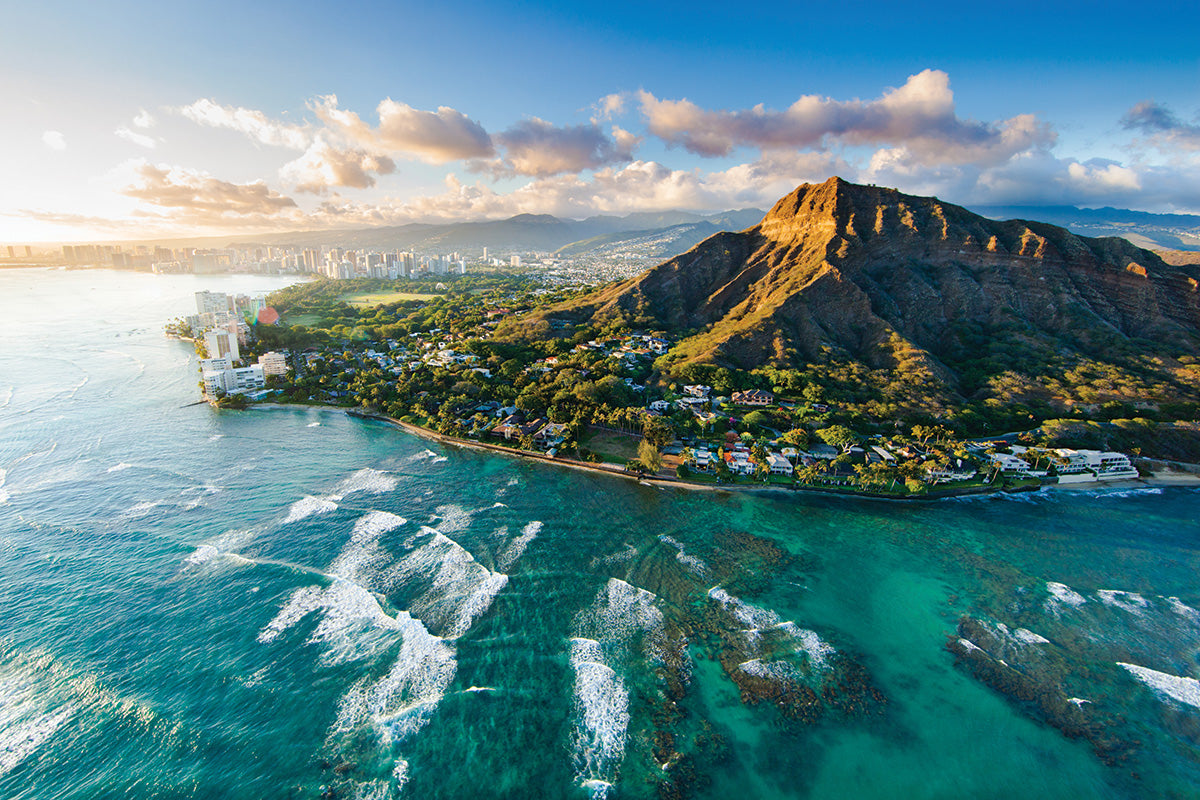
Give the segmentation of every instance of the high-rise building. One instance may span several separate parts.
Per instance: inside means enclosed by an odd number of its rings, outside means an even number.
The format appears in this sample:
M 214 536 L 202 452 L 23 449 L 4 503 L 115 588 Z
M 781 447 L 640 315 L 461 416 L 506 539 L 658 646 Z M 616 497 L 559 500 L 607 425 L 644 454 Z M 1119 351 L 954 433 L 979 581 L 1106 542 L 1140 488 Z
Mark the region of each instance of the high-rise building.
M 217 328 L 206 332 L 205 337 L 205 344 L 210 358 L 228 358 L 232 361 L 237 361 L 240 357 L 238 339 L 237 334 L 223 328 Z
M 215 314 L 220 313 L 229 314 L 234 312 L 235 308 L 233 298 L 223 292 L 213 292 L 205 290 L 195 293 L 198 314 L 211 313 Z
M 258 364 L 261 368 L 264 375 L 277 375 L 281 376 L 286 375 L 288 367 L 286 355 L 282 353 L 272 351 L 263 354 L 259 357 Z
M 513 267 L 521 267 L 521 257 L 518 255 L 513 255 L 510 259 L 510 265 Z

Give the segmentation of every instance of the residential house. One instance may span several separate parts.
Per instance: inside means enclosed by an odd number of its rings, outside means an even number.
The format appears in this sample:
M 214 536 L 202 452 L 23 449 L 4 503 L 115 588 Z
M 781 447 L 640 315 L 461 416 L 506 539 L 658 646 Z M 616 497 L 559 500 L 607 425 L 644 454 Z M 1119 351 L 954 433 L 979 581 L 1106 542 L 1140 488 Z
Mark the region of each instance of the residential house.
M 756 389 L 747 391 L 735 392 L 732 395 L 732 401 L 735 405 L 752 406 L 766 406 L 774 403 L 774 396 L 771 392 Z

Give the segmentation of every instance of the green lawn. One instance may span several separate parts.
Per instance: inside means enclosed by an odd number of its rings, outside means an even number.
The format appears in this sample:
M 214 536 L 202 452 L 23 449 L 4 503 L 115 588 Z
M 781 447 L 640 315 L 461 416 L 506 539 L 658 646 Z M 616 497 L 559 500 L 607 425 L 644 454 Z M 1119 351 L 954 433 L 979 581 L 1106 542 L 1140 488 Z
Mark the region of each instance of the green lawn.
M 294 314 L 285 314 L 281 315 L 284 323 L 290 326 L 302 326 L 311 327 L 317 324 L 321 318 L 319 314 L 310 313 Z
M 440 296 L 436 294 L 418 293 L 398 291 L 394 292 L 363 292 L 344 295 L 340 298 L 355 307 L 371 307 L 387 303 L 416 300 L 421 301 L 429 300 Z
M 640 437 L 626 435 L 605 430 L 590 429 L 588 434 L 581 443 L 584 448 L 593 452 L 600 456 L 605 462 L 623 465 L 629 460 L 637 458 Z

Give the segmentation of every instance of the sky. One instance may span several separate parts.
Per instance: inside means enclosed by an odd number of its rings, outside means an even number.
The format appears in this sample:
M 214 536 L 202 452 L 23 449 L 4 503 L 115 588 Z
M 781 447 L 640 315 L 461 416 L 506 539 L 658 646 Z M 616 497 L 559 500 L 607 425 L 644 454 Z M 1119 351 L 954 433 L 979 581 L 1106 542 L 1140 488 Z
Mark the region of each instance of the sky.
M 839 176 L 968 205 L 1072 205 L 1200 214 L 1200 2 L 1014 2 L 1000 3 L 791 2 L 703 3 L 390 2 L 46 1 L 8 7 L 0 39 L 0 243 L 122 240 L 502 218 L 525 212 L 572 218 L 668 209 L 704 211 L 765 207 L 800 184 Z

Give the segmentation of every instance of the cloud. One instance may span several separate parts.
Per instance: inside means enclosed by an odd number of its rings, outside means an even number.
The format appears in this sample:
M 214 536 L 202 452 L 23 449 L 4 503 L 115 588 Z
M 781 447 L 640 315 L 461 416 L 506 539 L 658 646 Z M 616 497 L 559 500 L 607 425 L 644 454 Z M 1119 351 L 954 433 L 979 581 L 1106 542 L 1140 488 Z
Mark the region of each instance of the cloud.
M 115 135 L 132 143 L 145 148 L 152 149 L 156 147 L 157 142 L 153 137 L 143 134 L 138 133 L 127 127 L 120 127 L 114 131 Z
M 612 164 L 625 163 L 632 160 L 632 152 L 642 140 L 632 134 L 617 127 L 613 128 L 613 138 L 609 138 L 596 124 L 559 127 L 536 117 L 521 121 L 493 138 L 504 150 L 504 159 L 491 165 L 493 174 L 513 174 L 540 177 L 593 169 Z
M 60 131 L 48 130 L 43 133 L 41 138 L 44 145 L 52 150 L 59 151 L 65 150 L 67 146 L 65 141 L 65 137 Z
M 824 149 L 832 144 L 859 145 L 902 144 L 915 156 L 927 163 L 999 163 L 1018 153 L 1036 147 L 1049 147 L 1056 139 L 1051 129 L 1029 114 L 993 123 L 959 119 L 946 72 L 925 70 L 909 77 L 903 86 L 886 90 L 879 99 L 840 101 L 815 95 L 802 96 L 784 111 L 769 110 L 760 104 L 749 109 L 708 111 L 687 100 L 661 100 L 645 90 L 637 93 L 648 131 L 671 145 L 679 145 L 691 152 L 708 157 L 729 156 L 736 147 Z
M 287 124 L 269 119 L 263 112 L 242 107 L 223 106 L 210 99 L 201 99 L 177 110 L 185 117 L 201 125 L 238 131 L 263 144 L 304 151 L 310 144 L 311 134 L 306 127 Z
M 844 161 L 830 154 L 784 152 L 767 154 L 759 161 L 708 174 L 692 170 L 675 170 L 654 161 L 636 161 L 619 168 L 609 167 L 598 170 L 588 180 L 572 173 L 538 178 L 510 192 L 501 194 L 485 183 L 464 184 L 453 175 L 447 176 L 443 193 L 375 204 L 356 203 L 338 197 L 324 203 L 311 216 L 315 227 L 457 221 L 486 218 L 504 218 L 523 213 L 544 213 L 577 218 L 600 214 L 625 214 L 637 211 L 687 209 L 716 211 L 737 207 L 768 207 L 799 183 L 820 181 L 837 172 L 848 175 L 850 168 Z
M 297 191 L 320 194 L 336 187 L 367 188 L 376 185 L 374 174 L 391 174 L 395 168 L 394 161 L 384 156 L 374 155 L 359 149 L 340 149 L 328 143 L 323 136 L 319 136 L 302 156 L 281 168 L 280 173 L 283 178 L 296 185 Z
M 435 112 L 421 110 L 386 98 L 376 108 L 379 119 L 379 127 L 373 128 L 354 112 L 339 108 L 336 95 L 326 95 L 310 103 L 310 108 L 327 127 L 366 150 L 391 155 L 404 154 L 436 165 L 456 160 L 489 158 L 495 152 L 490 136 L 480 124 L 453 108 L 442 106 Z
M 297 206 L 294 200 L 276 193 L 260 181 L 242 184 L 220 180 L 204 173 L 176 166 L 156 165 L 141 161 L 131 163 L 134 181 L 122 189 L 121 194 L 150 205 L 155 209 L 141 214 L 159 218 L 165 217 L 178 224 L 209 226 L 227 226 L 251 223 L 260 224 L 278 219 L 282 215 L 294 220 Z
M 1141 131 L 1149 136 L 1152 144 L 1164 150 L 1177 149 L 1189 152 L 1200 151 L 1200 124 L 1191 124 L 1183 122 L 1169 108 L 1150 100 L 1135 104 L 1120 121 L 1125 129 Z
M 144 109 L 140 109 L 138 114 L 133 118 L 133 125 L 136 127 L 145 129 L 154 126 L 156 122 L 153 116 Z
M 626 94 L 622 93 L 612 93 L 602 98 L 593 105 L 594 113 L 592 119 L 593 123 L 597 123 L 602 120 L 622 115 L 625 110 L 626 98 Z

